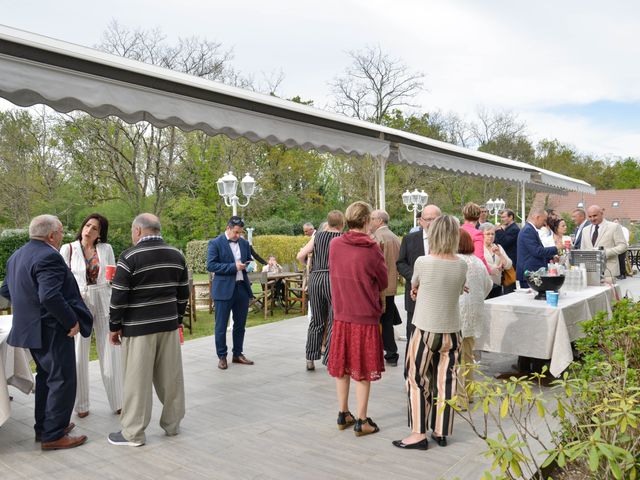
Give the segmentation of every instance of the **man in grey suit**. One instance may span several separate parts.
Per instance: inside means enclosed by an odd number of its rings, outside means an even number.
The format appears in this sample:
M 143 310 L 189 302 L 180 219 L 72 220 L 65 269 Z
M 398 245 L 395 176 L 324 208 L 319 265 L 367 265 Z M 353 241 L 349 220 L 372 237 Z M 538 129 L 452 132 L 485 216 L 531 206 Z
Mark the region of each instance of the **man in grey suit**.
M 597 249 L 605 251 L 606 261 L 606 266 L 605 277 L 609 277 L 612 279 L 620 275 L 618 256 L 622 253 L 626 252 L 627 248 L 623 232 L 620 225 L 604 219 L 604 209 L 597 205 L 592 205 L 587 210 L 587 214 L 591 224 L 582 231 L 581 249 L 586 250 L 592 250 Z

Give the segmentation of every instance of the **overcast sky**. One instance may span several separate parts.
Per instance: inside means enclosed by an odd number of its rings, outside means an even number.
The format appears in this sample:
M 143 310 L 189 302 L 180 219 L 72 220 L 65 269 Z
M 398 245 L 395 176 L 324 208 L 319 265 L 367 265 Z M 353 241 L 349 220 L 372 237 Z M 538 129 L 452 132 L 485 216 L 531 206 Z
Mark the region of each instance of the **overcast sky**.
M 345 52 L 376 44 L 393 57 L 401 58 L 411 69 L 425 73 L 425 90 L 417 99 L 422 111 L 452 112 L 471 121 L 479 108 L 510 111 L 526 122 L 531 139 L 555 138 L 583 153 L 613 158 L 640 157 L 640 41 L 636 38 L 640 27 L 640 2 L 633 0 L 611 2 L 576 0 L 523 2 L 510 0 L 459 1 L 403 0 L 242 1 L 186 0 L 167 2 L 155 0 L 111 0 L 107 2 L 27 0 L 0 0 L 0 24 L 87 46 L 95 45 L 112 18 L 128 28 L 160 28 L 171 39 L 196 35 L 222 43 L 225 48 L 234 50 L 233 68 L 257 79 L 282 69 L 285 77 L 278 93 L 285 98 L 299 95 L 304 99 L 313 99 L 317 107 L 326 107 L 331 101 L 330 81 L 344 71 L 351 61 Z

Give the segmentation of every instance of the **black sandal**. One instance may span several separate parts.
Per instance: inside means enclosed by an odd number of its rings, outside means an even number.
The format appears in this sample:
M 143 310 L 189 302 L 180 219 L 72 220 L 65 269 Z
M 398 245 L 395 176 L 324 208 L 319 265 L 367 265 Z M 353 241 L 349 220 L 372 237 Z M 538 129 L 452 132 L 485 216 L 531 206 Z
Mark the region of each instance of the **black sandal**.
M 362 436 L 377 433 L 379 430 L 378 426 L 371 420 L 368 416 L 365 420 L 357 419 L 355 423 L 354 432 L 356 436 Z M 367 431 L 362 429 L 362 426 L 368 424 L 374 429 L 371 431 Z
M 355 417 L 351 413 L 349 410 L 342 412 L 338 413 L 337 425 L 339 430 L 343 430 L 348 428 L 356 423 Z

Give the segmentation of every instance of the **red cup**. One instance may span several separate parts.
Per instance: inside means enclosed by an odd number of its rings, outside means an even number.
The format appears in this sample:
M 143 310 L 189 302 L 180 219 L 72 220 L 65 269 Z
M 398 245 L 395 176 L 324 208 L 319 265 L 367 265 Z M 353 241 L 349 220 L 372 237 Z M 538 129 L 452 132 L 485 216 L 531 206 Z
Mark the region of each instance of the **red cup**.
M 114 265 L 107 265 L 105 268 L 105 276 L 107 281 L 112 281 L 115 275 L 116 270 L 116 266 Z
M 179 331 L 180 344 L 183 345 L 184 343 L 184 329 L 183 324 L 180 324 L 178 329 Z
M 571 247 L 571 241 L 569 240 L 565 240 L 564 244 L 566 249 L 570 249 Z

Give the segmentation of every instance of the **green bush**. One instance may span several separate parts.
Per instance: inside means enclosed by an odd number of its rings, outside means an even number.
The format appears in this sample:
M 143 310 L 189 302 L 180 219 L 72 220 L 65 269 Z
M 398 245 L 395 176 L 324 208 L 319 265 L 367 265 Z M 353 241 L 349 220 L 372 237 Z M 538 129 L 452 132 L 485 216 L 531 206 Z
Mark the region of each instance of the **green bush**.
M 16 230 L 11 232 L 5 231 L 1 237 L 0 235 L 0 278 L 4 278 L 6 274 L 6 265 L 7 261 L 12 254 L 29 240 L 29 236 L 27 231 Z
M 246 226 L 254 228 L 254 235 L 294 235 L 296 232 L 296 228 L 297 224 L 280 217 L 271 217 L 271 218 L 256 221 Z M 303 230 L 301 224 L 298 229 L 299 231 Z
M 309 241 L 308 237 L 302 236 L 268 235 L 262 235 L 253 237 L 253 245 L 254 249 L 262 258 L 266 260 L 268 255 L 275 255 L 278 261 L 282 265 L 296 263 L 296 255 L 300 249 Z M 187 243 L 185 257 L 190 271 L 195 274 L 202 274 L 207 272 L 206 267 L 208 240 L 193 240 Z

